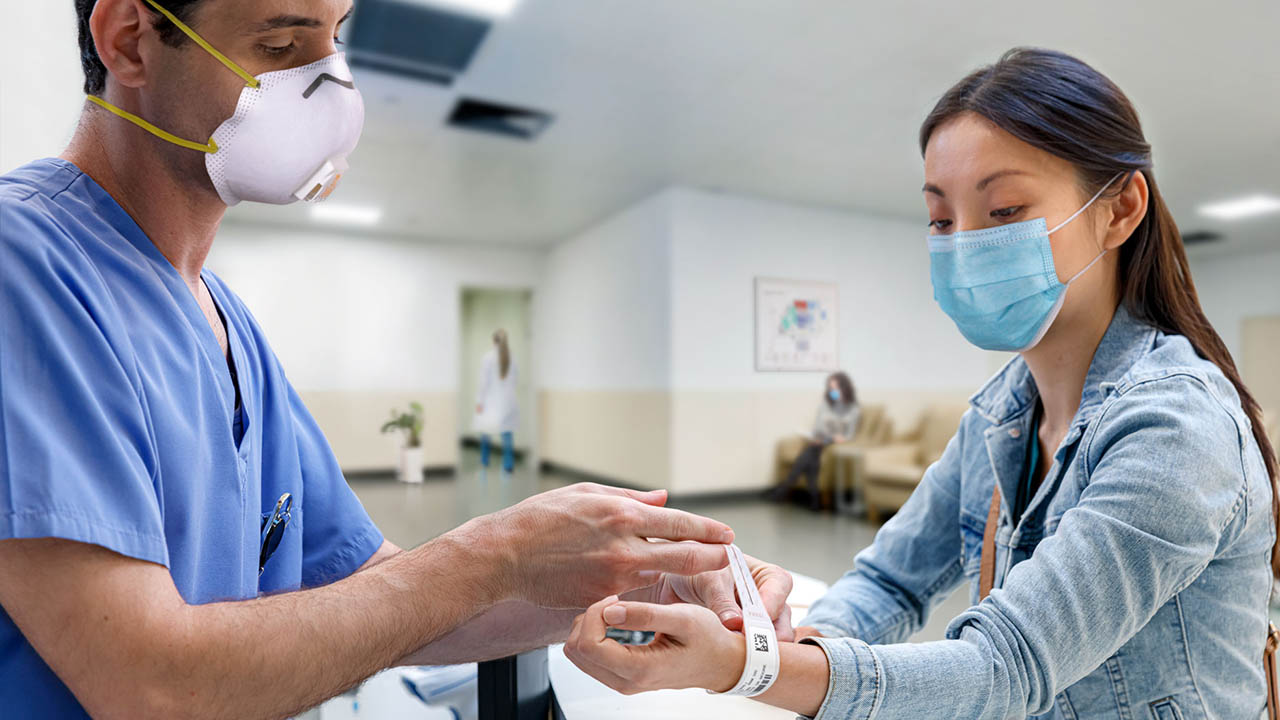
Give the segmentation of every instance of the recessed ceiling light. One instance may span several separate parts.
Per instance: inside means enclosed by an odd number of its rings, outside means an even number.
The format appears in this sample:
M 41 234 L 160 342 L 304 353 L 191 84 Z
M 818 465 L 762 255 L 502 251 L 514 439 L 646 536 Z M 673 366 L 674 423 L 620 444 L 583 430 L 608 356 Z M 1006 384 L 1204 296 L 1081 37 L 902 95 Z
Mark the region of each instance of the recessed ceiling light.
M 510 14 L 520 0 L 414 0 L 420 4 L 424 4 L 451 7 L 464 11 L 490 17 L 503 17 Z
M 1207 204 L 1199 208 L 1200 214 L 1222 220 L 1235 220 L 1273 212 L 1280 211 L 1280 198 L 1260 194 L 1241 198 Z
M 382 217 L 382 210 L 376 207 L 333 204 L 325 202 L 311 206 L 311 218 L 317 221 L 353 225 L 376 225 Z

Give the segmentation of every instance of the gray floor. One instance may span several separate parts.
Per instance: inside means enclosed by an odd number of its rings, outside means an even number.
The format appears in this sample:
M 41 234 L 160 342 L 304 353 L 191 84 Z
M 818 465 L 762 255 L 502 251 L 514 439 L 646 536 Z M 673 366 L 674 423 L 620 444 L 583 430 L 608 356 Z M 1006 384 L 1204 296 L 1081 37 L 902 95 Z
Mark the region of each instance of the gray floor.
M 392 480 L 352 480 L 352 487 L 388 539 L 402 547 L 414 547 L 470 519 L 514 504 L 534 493 L 559 487 L 572 480 L 549 473 L 534 473 L 519 464 L 510 476 L 492 469 L 481 471 L 476 451 L 463 451 L 461 471 L 453 477 L 429 479 L 421 485 L 400 484 Z M 722 521 L 734 528 L 739 546 L 746 552 L 794 571 L 834 583 L 851 565 L 854 554 L 872 541 L 876 528 L 863 520 L 828 514 L 815 514 L 803 509 L 762 501 L 702 501 L 681 507 Z M 945 600 L 933 613 L 928 624 L 912 640 L 940 640 L 948 621 L 968 606 L 967 591 L 961 589 Z

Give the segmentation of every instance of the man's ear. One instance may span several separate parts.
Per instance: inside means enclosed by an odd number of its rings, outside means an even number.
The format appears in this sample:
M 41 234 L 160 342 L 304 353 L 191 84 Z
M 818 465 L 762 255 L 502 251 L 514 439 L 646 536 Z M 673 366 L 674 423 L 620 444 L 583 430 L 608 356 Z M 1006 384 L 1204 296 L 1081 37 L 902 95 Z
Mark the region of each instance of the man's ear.
M 1124 244 L 1144 218 L 1148 207 L 1149 187 L 1143 171 L 1134 171 L 1121 193 L 1111 200 L 1112 217 L 1107 226 L 1103 249 L 1112 250 Z
M 151 30 L 149 15 L 136 0 L 98 0 L 90 18 L 90 28 L 98 55 L 110 75 L 123 86 L 135 88 L 146 84 L 146 74 L 140 46 L 142 35 Z

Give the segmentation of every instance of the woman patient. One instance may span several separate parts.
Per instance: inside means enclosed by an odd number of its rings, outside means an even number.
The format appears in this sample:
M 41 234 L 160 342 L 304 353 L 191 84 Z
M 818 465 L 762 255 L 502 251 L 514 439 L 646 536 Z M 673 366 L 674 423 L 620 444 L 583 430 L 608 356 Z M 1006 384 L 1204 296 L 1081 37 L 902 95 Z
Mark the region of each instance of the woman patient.
M 1018 49 L 967 76 L 944 94 L 921 128 L 933 296 L 965 337 L 980 348 L 1019 353 L 974 396 L 956 434 L 909 499 L 795 630 L 801 642 L 780 642 L 780 670 L 757 688 L 757 700 L 819 718 L 1052 718 L 1064 720 L 1139 718 L 1260 718 L 1265 708 L 1268 682 L 1263 669 L 1271 581 L 1276 569 L 1275 452 L 1265 437 L 1259 407 L 1243 383 L 1226 347 L 1201 310 L 1177 226 L 1155 183 L 1152 155 L 1133 105 L 1111 80 L 1076 58 L 1046 50 Z M 726 629 L 709 610 L 691 605 L 663 606 L 606 598 L 580 616 L 565 648 L 583 670 L 622 692 L 691 686 L 726 691 L 737 684 L 748 655 L 743 636 Z M 907 643 L 937 603 L 961 583 L 968 586 L 972 606 L 950 621 L 944 641 Z M 659 632 L 648 646 L 624 647 L 604 637 L 606 626 Z
M 778 448 L 780 462 L 791 458 L 791 468 L 783 481 L 769 493 L 774 501 L 782 501 L 788 498 L 795 487 L 808 478 L 810 508 L 816 512 L 822 509 L 822 489 L 819 481 L 823 452 L 831 445 L 845 442 L 853 438 L 858 428 L 860 413 L 853 384 L 845 372 L 837 372 L 828 376 L 822 400 L 819 405 L 811 434 L 785 439 Z

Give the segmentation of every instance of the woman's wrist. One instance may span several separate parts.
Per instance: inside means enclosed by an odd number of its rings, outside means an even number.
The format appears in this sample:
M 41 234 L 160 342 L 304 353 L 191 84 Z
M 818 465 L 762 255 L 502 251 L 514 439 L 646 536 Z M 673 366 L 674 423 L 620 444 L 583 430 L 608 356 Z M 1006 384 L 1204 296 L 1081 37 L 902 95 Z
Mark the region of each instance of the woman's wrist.
M 817 644 L 779 643 L 780 659 L 779 675 L 772 687 L 753 699 L 810 717 L 817 714 L 825 700 L 830 680 L 830 670 L 825 652 Z
M 746 649 L 745 636 L 739 633 L 726 631 L 727 640 L 717 656 L 717 661 L 711 664 L 715 667 L 709 668 L 712 672 L 708 682 L 703 684 L 706 688 L 719 693 L 729 692 L 739 681 L 746 664 Z

